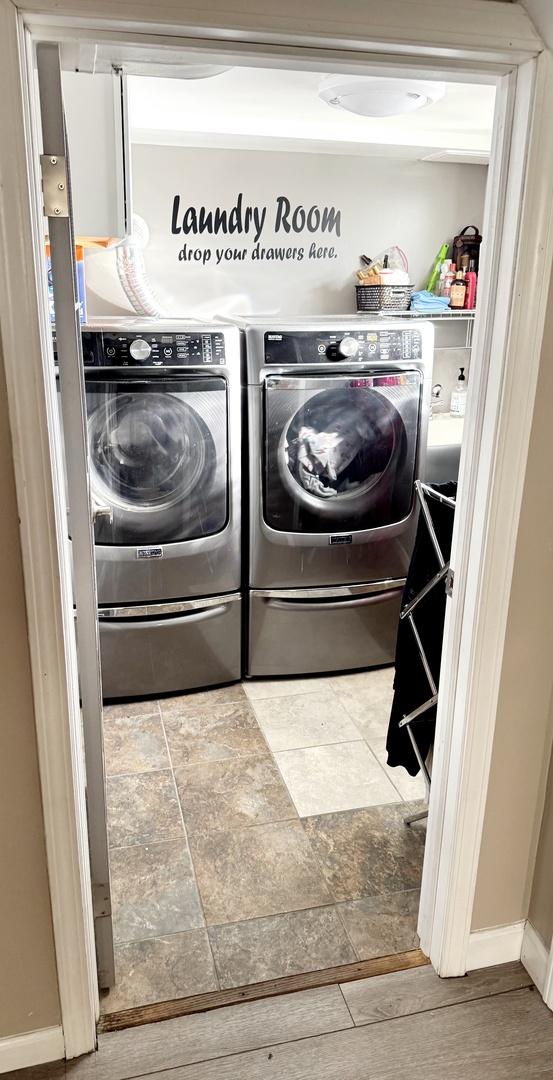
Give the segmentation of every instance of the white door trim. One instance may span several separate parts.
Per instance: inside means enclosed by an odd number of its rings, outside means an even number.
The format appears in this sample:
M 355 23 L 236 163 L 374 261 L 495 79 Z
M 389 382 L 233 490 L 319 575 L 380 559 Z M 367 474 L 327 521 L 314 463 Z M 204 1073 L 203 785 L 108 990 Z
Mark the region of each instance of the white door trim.
M 24 58 L 24 43 L 17 11 L 9 0 L 0 0 L 0 38 L 3 43 L 3 61 L 0 67 L 0 115 L 3 201 L 0 213 L 0 313 L 21 536 L 36 725 L 52 915 L 60 1001 L 66 1056 L 72 1057 L 91 1049 L 95 1043 L 95 1022 L 99 1011 L 93 939 L 91 894 L 86 827 L 85 776 L 82 752 L 69 552 L 62 494 L 52 480 L 62 462 L 50 330 L 45 317 L 47 311 L 45 266 L 35 264 L 35 235 L 42 224 L 41 207 L 29 192 L 31 158 L 28 140 L 28 101 L 21 98 L 20 51 Z M 36 299 L 43 292 L 43 311 Z
M 48 327 L 37 302 L 37 287 L 44 297 L 44 283 L 29 266 L 34 224 L 41 218 L 35 197 L 30 213 L 28 201 L 28 145 L 23 138 L 16 12 L 10 0 L 0 0 L 5 60 L 0 68 L 0 108 L 3 184 L 10 210 L 1 218 L 0 302 L 20 515 L 41 774 L 62 1016 L 67 1057 L 92 1049 L 98 1004 L 91 950 L 92 935 L 84 796 L 68 552 L 61 501 L 52 479 L 52 467 L 60 453 Z M 480 515 L 470 548 L 465 536 L 457 565 L 457 592 L 466 580 L 467 603 L 453 602 L 446 645 L 465 680 L 454 711 L 454 678 L 441 715 L 443 742 L 451 747 L 447 760 L 442 749 L 444 811 L 443 830 L 432 810 L 424 887 L 427 909 L 426 938 L 433 963 L 443 974 L 461 973 L 466 964 L 477 861 L 494 719 L 493 707 L 502 648 L 506 612 L 493 591 L 483 588 L 483 570 L 498 558 L 503 571 L 499 600 L 509 589 L 544 314 L 544 281 L 539 279 L 553 254 L 551 239 L 551 188 L 546 167 L 527 170 L 525 211 L 526 235 L 520 234 L 519 265 L 524 268 L 525 300 L 522 307 L 519 288 L 513 294 L 507 365 L 521 399 L 502 394 L 502 369 L 497 352 L 507 317 L 505 306 L 496 305 L 488 348 L 491 361 L 485 415 L 472 419 L 471 457 L 465 453 L 464 472 L 479 480 Z M 425 55 L 433 69 L 465 66 L 490 71 L 490 57 L 504 69 L 538 51 L 541 46 L 518 5 L 501 5 L 503 23 L 490 24 L 491 4 L 470 0 L 471 19 L 443 21 L 457 5 L 445 0 L 430 7 L 440 22 L 435 33 L 417 20 L 428 5 L 397 0 L 385 6 L 389 38 L 382 31 L 378 51 L 409 65 L 409 50 L 426 35 Z M 299 15 L 286 17 L 295 30 L 284 33 L 282 12 L 272 7 L 257 35 L 261 52 L 286 40 L 296 59 L 303 53 L 296 45 L 326 43 L 329 52 L 347 48 L 345 21 L 330 33 L 328 19 L 314 13 L 311 30 L 299 27 Z M 159 26 L 136 23 L 136 0 L 99 0 L 98 10 L 124 31 L 140 32 L 143 45 L 161 31 L 178 39 L 180 31 L 169 25 L 175 6 L 164 0 L 151 10 Z M 549 159 L 553 128 L 544 102 L 550 69 L 540 61 L 538 98 L 543 111 L 533 131 L 529 161 Z M 56 0 L 57 18 L 74 27 L 76 11 L 82 10 L 81 27 L 90 25 L 86 0 Z M 516 349 L 525 331 L 534 345 L 530 375 L 521 388 Z M 491 661 L 490 678 L 470 646 L 475 631 L 482 646 L 484 629 L 495 636 L 486 654 Z M 490 490 L 488 474 L 500 448 L 509 454 L 511 491 L 506 490 L 506 468 L 499 469 Z M 355 50 L 382 3 L 365 0 L 362 28 L 348 47 Z M 246 17 L 237 17 L 237 27 L 208 31 L 214 39 L 235 36 L 239 51 Z M 519 79 L 518 108 L 529 103 L 532 64 Z M 481 422 L 484 440 L 479 452 L 485 455 L 484 480 L 474 464 Z M 33 7 L 47 22 L 55 0 L 34 0 Z M 525 161 L 526 142 L 519 132 L 513 143 L 514 156 Z M 480 20 L 487 20 L 486 36 L 476 45 Z M 505 521 L 510 542 L 505 556 L 501 521 Z M 475 752 L 480 740 L 487 753 L 483 766 Z M 21 378 L 20 356 L 25 355 L 25 378 Z M 543 236 L 546 243 L 536 248 L 534 237 Z M 472 681 L 468 689 L 468 671 L 474 658 Z M 197 34 L 201 15 L 193 12 Z M 483 505 L 484 488 L 492 501 Z M 477 786 L 479 798 L 471 803 Z
M 444 663 L 453 675 L 444 681 L 438 720 L 439 736 L 434 755 L 434 776 L 440 777 L 431 804 L 422 901 L 422 943 L 439 973 L 448 976 L 465 974 L 488 785 L 512 574 L 553 255 L 553 132 L 545 103 L 553 92 L 553 61 L 549 52 L 519 68 L 512 134 L 500 257 L 495 276 L 502 289 L 496 303 L 486 300 L 496 311 L 485 327 L 481 317 L 475 335 L 476 359 L 483 363 L 482 400 L 470 411 L 461 471 L 461 512 L 457 515 L 452 554 L 456 577 L 453 602 L 445 622 Z M 503 365 L 493 364 L 493 356 L 505 356 Z M 490 341 L 479 341 L 479 326 Z M 437 865 L 430 867 L 430 860 L 437 857 Z M 435 888 L 435 907 L 430 897 Z
M 551 959 L 553 953 L 548 950 L 540 935 L 531 922 L 527 921 L 524 930 L 520 959 L 549 1008 L 553 1009 L 553 1000 L 551 996 L 551 986 L 549 982 L 551 970 Z

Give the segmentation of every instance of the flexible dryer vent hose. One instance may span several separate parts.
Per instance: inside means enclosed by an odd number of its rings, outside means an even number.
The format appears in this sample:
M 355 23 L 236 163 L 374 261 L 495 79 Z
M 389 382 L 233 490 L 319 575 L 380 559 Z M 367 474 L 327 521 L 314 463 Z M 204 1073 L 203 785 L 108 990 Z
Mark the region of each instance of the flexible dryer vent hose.
M 130 303 L 137 314 L 157 318 L 161 317 L 163 312 L 158 300 L 147 278 L 143 255 L 143 251 L 149 241 L 149 232 L 147 224 L 140 216 L 133 214 L 133 225 L 132 234 L 115 247 L 117 271 L 121 285 Z

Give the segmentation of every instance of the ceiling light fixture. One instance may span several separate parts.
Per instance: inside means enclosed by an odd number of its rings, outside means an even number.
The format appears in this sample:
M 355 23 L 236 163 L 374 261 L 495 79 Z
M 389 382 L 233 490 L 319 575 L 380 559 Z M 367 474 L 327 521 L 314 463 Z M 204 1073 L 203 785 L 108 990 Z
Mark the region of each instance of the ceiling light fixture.
M 322 81 L 319 88 L 319 97 L 329 105 L 366 117 L 385 117 L 406 114 L 427 106 L 441 99 L 445 94 L 445 83 L 428 82 L 400 79 L 380 79 L 362 76 L 353 77 L 337 76 L 329 76 Z

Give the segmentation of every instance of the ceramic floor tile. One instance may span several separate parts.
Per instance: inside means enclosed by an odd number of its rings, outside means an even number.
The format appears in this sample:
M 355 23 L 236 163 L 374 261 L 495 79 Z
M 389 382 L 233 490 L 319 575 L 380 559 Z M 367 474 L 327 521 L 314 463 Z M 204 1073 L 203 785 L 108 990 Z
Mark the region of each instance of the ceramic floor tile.
M 187 765 L 192 762 L 226 759 L 266 753 L 267 746 L 252 708 L 247 700 L 216 705 L 192 706 L 185 710 L 164 715 L 164 725 L 173 766 Z
M 155 699 L 143 699 L 137 701 L 125 702 L 110 704 L 104 704 L 103 709 L 103 714 L 104 720 L 123 719 L 138 716 L 160 716 L 158 701 Z
M 188 847 L 184 840 L 178 840 L 116 849 L 111 852 L 110 861 L 114 935 L 116 942 L 134 941 L 198 928 L 205 925 Z
M 330 684 L 339 701 L 354 721 L 363 737 L 369 741 L 374 736 L 379 737 L 386 736 L 393 697 L 393 682 L 395 670 L 392 666 L 358 673 L 332 677 Z
M 165 771 L 110 777 L 106 780 L 108 835 L 110 847 L 114 848 L 165 840 L 183 838 L 184 832 L 179 804 L 171 771 Z
M 106 775 L 118 775 L 128 773 L 137 773 L 167 769 L 170 765 L 162 724 L 159 715 L 152 716 L 138 716 L 127 718 L 116 718 L 105 720 L 103 731 Z
M 257 679 L 244 681 L 243 686 L 248 698 L 253 701 L 264 699 L 277 698 L 310 693 L 317 693 L 329 689 L 330 683 L 327 677 L 314 676 L 310 678 L 289 678 L 274 680 Z
M 221 988 L 234 987 L 355 962 L 357 958 L 334 907 L 322 907 L 238 923 L 211 927 L 209 935 Z
M 405 816 L 422 808 L 421 802 L 409 803 L 402 802 L 394 805 L 378 806 L 309 818 L 303 824 L 335 901 L 343 901 L 380 894 L 407 891 L 419 888 L 422 871 L 425 833 L 425 825 L 405 826 L 403 820 Z
M 402 766 L 390 767 L 387 763 L 386 738 L 370 738 L 369 745 L 392 783 L 403 799 L 412 801 L 426 798 L 426 787 L 420 772 L 416 777 L 412 777 Z
M 194 715 L 198 708 L 209 708 L 216 705 L 225 704 L 233 702 L 243 702 L 247 700 L 244 690 L 240 683 L 233 683 L 225 686 L 186 693 L 177 696 L 160 698 L 159 705 L 163 719 L 175 715 Z
M 219 989 L 206 930 L 192 930 L 184 933 L 117 945 L 115 951 L 116 985 L 102 1001 L 103 1013 L 110 1013 L 147 1004 L 203 993 Z
M 338 910 L 350 940 L 360 960 L 370 959 L 375 957 L 391 955 L 418 948 L 417 922 L 420 897 L 419 889 L 410 891 L 364 898 L 339 905 Z
M 363 741 L 358 741 L 279 752 L 274 755 L 300 817 L 331 813 L 355 808 L 395 802 L 401 798 Z
M 190 846 L 206 920 L 209 925 L 234 922 L 324 905 L 330 903 L 330 896 L 301 823 L 297 820 L 243 828 L 233 832 L 190 833 Z
M 254 707 L 257 718 L 271 750 L 276 751 L 349 741 L 359 739 L 359 731 L 345 710 L 331 690 L 317 692 L 255 700 Z
M 282 820 L 296 817 L 296 811 L 273 758 L 268 752 L 261 756 L 221 761 L 199 763 L 175 769 L 175 776 L 186 827 L 189 833 L 215 829 L 228 830 L 244 826 Z

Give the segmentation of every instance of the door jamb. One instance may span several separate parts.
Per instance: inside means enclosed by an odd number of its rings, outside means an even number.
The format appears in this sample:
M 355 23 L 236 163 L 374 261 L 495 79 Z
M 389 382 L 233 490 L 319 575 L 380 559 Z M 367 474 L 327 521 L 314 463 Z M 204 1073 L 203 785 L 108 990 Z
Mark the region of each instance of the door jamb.
M 79 720 L 75 713 L 76 671 L 70 597 L 70 575 L 63 508 L 51 474 L 61 452 L 57 442 L 49 330 L 36 297 L 46 292 L 40 263 L 31 275 L 25 265 L 33 245 L 28 189 L 31 148 L 14 126 L 8 131 L 16 158 L 7 171 L 11 207 L 17 207 L 13 225 L 5 218 L 3 252 L 10 251 L 11 290 L 6 262 L 0 262 L 8 305 L 2 300 L 2 318 L 28 608 L 40 764 L 62 1014 L 68 1058 L 93 1048 L 98 999 L 90 951 L 92 921 L 87 886 L 87 846 L 84 804 L 84 776 L 78 736 Z M 498 461 L 498 451 L 507 449 L 505 425 L 516 435 L 508 497 L 505 468 L 492 487 L 495 515 L 480 521 L 482 547 L 469 575 L 468 556 L 476 553 L 476 539 L 465 548 L 456 578 L 467 581 L 464 613 L 451 609 L 445 647 L 454 650 L 454 613 L 458 631 L 464 618 L 463 634 L 458 634 L 459 670 L 468 675 L 473 661 L 468 620 L 469 598 L 478 633 L 490 628 L 481 611 L 475 620 L 474 606 L 483 600 L 489 614 L 495 598 L 484 589 L 483 570 L 497 551 L 501 513 L 510 525 L 503 564 L 504 582 L 510 579 L 534 399 L 549 271 L 553 256 L 552 193 L 553 134 L 549 133 L 545 100 L 551 84 L 551 60 L 546 53 L 537 62 L 537 116 L 531 136 L 530 163 L 540 155 L 541 168 L 526 171 L 524 222 L 529 238 L 539 235 L 545 239 L 536 252 L 520 232 L 519 254 L 528 270 L 524 309 L 516 292 L 510 319 L 507 352 L 511 370 L 516 376 L 517 346 L 526 339 L 535 343 L 530 368 L 526 365 L 523 403 L 499 379 L 478 421 L 474 419 L 462 470 L 465 478 L 482 443 L 486 451 L 488 473 Z M 487 673 L 480 662 L 476 679 L 459 694 L 443 695 L 442 723 L 451 723 L 450 766 L 440 841 L 441 856 L 431 872 L 425 865 L 424 890 L 430 898 L 435 887 L 434 919 L 423 929 L 424 943 L 441 975 L 464 973 L 494 722 L 506 610 L 496 603 L 493 676 L 485 687 Z M 23 109 L 16 92 L 19 82 L 16 11 L 9 0 L 0 0 L 1 17 L 8 30 L 4 101 L 11 101 L 15 120 L 23 121 Z M 466 858 L 472 844 L 471 873 L 463 885 L 463 910 L 447 899 L 461 850 Z M 476 807 L 467 805 L 467 792 L 474 789 L 477 742 L 487 749 L 478 772 L 479 796 Z M 23 350 L 34 370 L 35 379 L 18 379 L 17 361 Z M 437 812 L 431 808 L 429 835 L 437 835 Z M 35 226 L 41 222 L 35 195 L 32 213 Z M 491 711 L 477 722 L 484 700 Z M 504 309 L 499 318 L 505 331 L 507 314 Z M 501 420 L 500 443 L 496 433 L 496 421 Z M 53 612 L 57 634 L 51 633 Z M 407 58 L 397 53 L 398 66 Z M 494 338 L 489 350 L 499 347 Z M 444 915 L 438 932 L 437 918 Z

